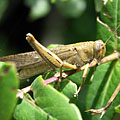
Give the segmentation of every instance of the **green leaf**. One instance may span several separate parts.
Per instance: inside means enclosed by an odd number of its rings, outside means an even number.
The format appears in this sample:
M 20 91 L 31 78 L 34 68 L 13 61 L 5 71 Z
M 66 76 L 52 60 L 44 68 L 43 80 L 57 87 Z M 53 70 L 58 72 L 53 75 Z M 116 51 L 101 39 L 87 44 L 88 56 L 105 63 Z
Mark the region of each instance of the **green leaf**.
M 70 101 L 75 101 L 78 100 L 74 97 L 74 93 L 77 91 L 77 85 L 73 82 L 68 79 L 64 79 L 60 84 L 60 88 L 59 86 L 58 91 L 62 93 L 70 99 Z M 46 79 L 53 77 L 53 74 L 51 73 L 47 73 L 45 77 L 43 78 Z M 58 81 L 55 83 L 55 82 L 52 84 L 51 84 L 55 89 L 56 87 L 56 85 Z
M 14 110 L 15 106 L 17 102 L 16 93 L 17 93 L 18 85 L 19 84 L 18 79 L 16 75 L 16 70 L 14 66 L 15 65 L 13 65 L 9 63 L 0 62 L 0 119 L 3 120 L 10 120 L 12 116 L 12 114 Z
M 55 48 L 60 46 L 60 44 L 51 44 L 46 48 Z
M 67 17 L 77 17 L 81 15 L 85 10 L 86 8 L 86 4 L 85 0 L 67 0 L 66 2 L 58 1 L 57 0 L 57 5 L 56 3 L 57 7 L 61 13 L 62 14 Z
M 119 5 L 120 7 L 120 1 L 118 0 L 114 0 L 113 2 L 109 1 L 106 2 L 108 3 L 104 3 L 105 5 L 104 4 L 103 9 L 100 14 L 100 19 L 97 24 L 97 39 L 100 39 L 104 41 L 105 43 L 106 41 L 115 30 L 120 23 L 120 15 L 119 13 L 120 9 Z M 117 47 L 117 51 L 119 51 L 120 53 L 120 38 L 118 37 L 120 34 L 120 27 L 111 38 L 108 42 L 107 47 L 106 45 L 107 49 L 107 55 L 112 53 L 115 49 L 115 47 Z M 117 46 L 114 45 L 117 44 Z
M 58 87 L 58 91 L 62 93 L 69 98 L 70 102 L 74 102 L 74 103 L 78 100 L 74 97 L 74 93 L 76 93 L 77 89 L 77 85 L 71 81 L 69 80 L 66 80 L 62 81 L 59 88 Z
M 0 3 L 0 20 L 2 18 L 3 14 L 4 14 L 6 9 L 8 6 L 8 1 L 6 0 L 1 0 Z
M 112 95 L 117 86 L 119 82 L 120 76 L 118 75 L 120 70 L 119 66 L 120 62 L 114 61 L 115 62 L 107 63 L 98 67 L 96 72 L 95 73 L 94 77 L 93 82 L 90 86 L 87 94 L 87 100 L 86 105 L 87 109 L 94 108 L 96 109 L 101 108 L 105 106 Z M 103 117 L 103 120 L 112 119 L 114 116 L 114 108 L 118 103 L 120 98 L 119 94 L 111 106 Z M 97 119 L 99 120 L 100 115 L 97 115 L 92 117 L 93 120 Z
M 94 0 L 95 2 L 95 6 L 96 12 L 100 12 L 102 9 L 103 5 L 101 0 Z
M 52 120 L 56 120 L 56 119 L 50 116 L 49 113 L 44 112 L 44 111 L 33 103 L 29 101 L 23 99 L 21 104 L 17 105 L 17 106 L 14 113 L 14 118 L 17 120 L 48 120 L 46 119 Z
M 81 80 L 83 73 L 83 71 L 80 72 L 75 74 L 74 74 L 68 77 L 68 79 L 77 84 L 78 85 L 82 84 L 81 83 L 82 78 Z
M 36 20 L 47 15 L 49 13 L 50 9 L 50 5 L 48 0 L 25 0 L 25 4 L 29 7 L 30 7 L 30 11 L 29 16 L 32 20 Z
M 120 113 L 120 103 L 119 105 L 115 107 L 115 111 L 118 113 Z
M 57 1 L 55 0 L 49 0 L 52 2 L 50 3 L 55 3 Z
M 98 66 L 96 71 L 94 75 L 93 82 L 89 87 L 87 95 L 86 105 L 86 109 L 97 109 L 101 108 L 105 106 L 112 95 L 117 86 L 120 81 L 120 74 L 119 76 L 120 68 L 120 61 L 118 60 L 117 60 Z M 102 40 L 105 42 L 114 31 L 116 27 L 120 24 L 120 18 L 119 20 L 120 14 L 118 14 L 120 10 L 120 1 L 117 0 L 111 1 L 110 0 L 105 2 L 103 8 L 103 9 L 100 14 L 100 17 L 97 24 L 97 38 Z M 113 53 L 113 52 L 117 46 L 117 51 L 118 50 L 120 53 L 120 39 L 114 34 L 110 40 L 108 42 L 107 47 L 107 51 L 106 55 Z M 104 115 L 102 120 L 108 120 L 113 119 L 115 113 L 114 108 L 118 103 L 120 99 L 120 94 L 118 94 L 116 98 L 113 102 L 113 103 Z M 91 120 L 99 120 L 100 115 L 96 115 L 94 116 L 90 116 L 91 118 Z M 120 34 L 120 30 L 119 28 L 116 32 L 117 36 L 118 35 Z M 115 44 L 117 45 L 116 47 Z
M 34 97 L 35 100 L 38 106 L 46 112 L 48 113 L 55 118 L 59 120 L 69 120 L 67 119 L 71 120 L 75 119 L 76 120 L 82 120 L 81 115 L 78 109 L 74 104 L 68 102 L 71 101 L 65 96 L 61 93 L 59 92 L 49 85 L 45 87 L 42 83 L 43 81 L 41 77 L 39 77 L 33 82 L 32 87 L 32 89 Z

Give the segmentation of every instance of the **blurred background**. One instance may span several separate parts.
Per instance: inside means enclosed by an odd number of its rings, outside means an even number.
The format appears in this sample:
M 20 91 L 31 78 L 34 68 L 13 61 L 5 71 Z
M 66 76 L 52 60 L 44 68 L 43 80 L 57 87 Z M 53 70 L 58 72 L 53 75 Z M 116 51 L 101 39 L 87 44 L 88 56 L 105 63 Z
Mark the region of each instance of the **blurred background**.
M 25 38 L 27 33 L 31 33 L 36 37 L 39 42 L 46 46 L 50 44 L 67 44 L 85 41 L 95 40 L 96 38 L 96 15 L 95 4 L 97 0 L 93 1 L 89 0 L 0 0 L 0 57 L 3 56 L 25 52 L 32 51 L 32 49 L 26 41 Z

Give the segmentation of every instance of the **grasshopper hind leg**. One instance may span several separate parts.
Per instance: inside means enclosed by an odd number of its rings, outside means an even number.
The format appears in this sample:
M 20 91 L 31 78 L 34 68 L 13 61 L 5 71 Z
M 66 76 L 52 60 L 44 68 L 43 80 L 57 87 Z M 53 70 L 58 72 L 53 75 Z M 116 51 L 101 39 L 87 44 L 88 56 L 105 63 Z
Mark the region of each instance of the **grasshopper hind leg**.
M 60 85 L 60 83 L 63 77 L 63 69 L 62 71 L 63 68 L 74 69 L 74 70 L 78 68 L 76 67 L 78 66 L 70 64 L 65 61 L 61 61 L 63 62 L 61 63 L 59 69 L 60 67 L 60 74 L 58 82 L 56 87 L 57 89 Z
M 57 83 L 56 88 L 57 90 L 60 86 L 60 85 L 62 78 L 62 72 L 63 64 L 61 64 L 60 71 L 60 76 Z

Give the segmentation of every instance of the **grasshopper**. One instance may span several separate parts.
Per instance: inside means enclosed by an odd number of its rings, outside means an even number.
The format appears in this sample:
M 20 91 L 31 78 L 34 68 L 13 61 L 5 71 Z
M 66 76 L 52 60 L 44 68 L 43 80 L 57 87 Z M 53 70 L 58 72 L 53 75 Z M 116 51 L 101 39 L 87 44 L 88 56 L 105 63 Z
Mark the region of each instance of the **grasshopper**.
M 76 70 L 85 65 L 85 69 L 83 74 L 82 83 L 81 87 L 82 87 L 85 77 L 86 77 L 89 66 L 90 63 L 95 60 L 99 63 L 102 58 L 104 57 L 105 53 L 106 50 L 105 45 L 102 40 L 98 40 L 94 42 L 93 41 L 89 42 L 82 42 L 74 44 L 66 45 L 64 47 L 64 45 L 54 49 L 52 51 L 44 47 L 44 46 L 37 42 L 37 41 L 32 34 L 28 33 L 26 39 L 29 43 L 32 46 L 37 53 L 36 52 L 34 54 L 33 52 L 29 54 L 29 58 L 27 53 L 16 55 L 14 55 L 6 57 L 1 58 L 0 61 L 12 61 L 16 62 L 16 64 L 20 78 L 23 79 L 31 76 L 28 75 L 34 75 L 39 72 L 43 72 L 47 69 L 51 67 L 54 69 L 57 67 L 60 68 L 60 77 L 59 81 L 61 81 L 62 75 L 62 68 L 74 69 Z M 28 58 L 30 61 L 33 60 L 32 67 L 28 64 L 23 67 L 24 62 L 28 63 Z M 43 70 L 43 71 L 38 70 L 41 66 Z M 42 58 L 44 59 L 42 59 L 37 55 L 36 54 L 38 53 Z M 81 88 L 79 88 L 77 93 L 75 94 L 77 95 Z M 48 65 L 45 64 L 48 63 Z M 45 62 L 42 61 L 44 60 Z M 31 54 L 31 58 L 30 56 Z M 24 56 L 24 60 L 23 58 Z M 34 57 L 34 61 L 33 59 Z M 27 73 L 27 77 L 26 75 Z
M 104 56 L 106 51 L 105 44 L 102 40 L 98 40 L 94 42 L 93 41 L 89 42 L 78 43 L 74 44 L 66 45 L 65 48 L 66 49 L 70 51 L 72 51 L 73 55 L 72 56 L 68 58 L 63 61 L 62 59 L 52 52 L 39 43 L 37 41 L 32 34 L 28 33 L 26 39 L 31 46 L 32 46 L 34 50 L 38 52 L 39 54 L 49 65 L 51 67 L 54 69 L 57 67 L 58 68 L 60 68 L 60 76 L 58 84 L 58 87 L 62 77 L 62 68 L 75 69 L 81 69 L 79 68 L 85 65 L 85 68 L 82 79 L 82 83 L 78 90 L 75 94 L 76 96 L 81 89 L 88 71 L 89 65 L 91 62 L 96 60 L 98 64 Z
M 97 64 L 101 64 L 104 59 L 102 59 L 105 55 L 106 49 L 106 45 L 108 41 L 114 33 L 120 26 L 120 24 L 111 35 L 105 43 L 101 40 L 98 40 L 94 42 L 93 41 L 89 42 L 78 43 L 74 44 L 66 45 L 65 47 L 68 51 L 72 51 L 72 53 L 73 55 L 69 57 L 67 56 L 68 58 L 63 60 L 59 57 L 53 52 L 52 52 L 39 43 L 38 42 L 34 37 L 32 34 L 28 33 L 26 39 L 31 46 L 32 46 L 34 50 L 38 52 L 41 57 L 45 60 L 48 65 L 54 69 L 57 67 L 58 68 L 60 68 L 60 73 L 58 81 L 58 86 L 61 81 L 63 72 L 62 69 L 63 68 L 67 68 L 79 71 L 81 71 L 83 65 L 84 69 L 84 70 L 82 78 L 82 82 L 76 93 L 73 95 L 77 96 L 79 92 L 82 88 L 83 84 L 88 72 L 88 70 L 91 64 L 92 63 L 96 62 Z M 119 84 L 115 91 L 108 102 L 106 106 L 102 108 L 97 110 L 91 109 L 85 112 L 92 112 L 93 116 L 95 114 L 101 114 L 101 118 L 105 113 L 108 108 L 109 108 L 116 96 L 120 90 L 120 84 Z M 112 56 L 112 60 L 114 58 L 112 55 L 108 57 L 105 58 L 108 59 Z M 119 55 L 118 53 L 116 58 L 119 59 Z M 59 48 L 58 49 L 59 51 Z
M 0 58 L 0 61 L 11 61 L 16 63 L 16 65 L 18 73 L 20 79 L 25 79 L 45 71 L 51 68 L 55 69 L 56 68 L 60 68 L 60 72 L 58 86 L 63 77 L 63 73 L 62 68 L 66 68 L 74 70 L 72 71 L 72 73 L 75 69 L 75 72 L 80 72 L 78 71 L 84 70 L 82 80 L 81 86 L 80 86 L 75 94 L 75 96 L 77 96 L 83 85 L 85 79 L 87 75 L 89 67 L 92 67 L 91 63 L 97 63 L 94 65 L 98 64 L 103 63 L 110 60 L 119 59 L 119 54 L 117 53 L 116 55 L 116 53 L 103 59 L 105 55 L 106 49 L 106 45 L 108 41 L 115 32 L 120 26 L 120 24 L 113 33 L 108 39 L 105 44 L 102 40 L 101 40 L 86 42 L 82 42 L 74 44 L 66 45 L 60 45 L 60 46 L 56 48 L 48 49 L 42 45 L 36 40 L 32 34 L 28 33 L 26 39 L 31 46 L 32 46 L 35 51 L 34 52 L 22 53 L 20 54 L 7 56 Z M 101 112 L 104 110 L 93 111 L 95 110 L 89 110 L 90 112 L 97 113 Z M 67 76 L 71 75 L 71 73 L 67 75 Z
M 32 34 L 28 33 L 26 39 L 31 46 L 32 46 L 35 51 L 33 52 L 24 53 L 13 55 L 7 56 L 0 58 L 0 61 L 10 61 L 15 62 L 17 69 L 19 78 L 21 79 L 25 79 L 35 75 L 46 71 L 51 68 L 55 69 L 56 68 L 60 68 L 60 73 L 58 85 L 58 87 L 62 77 L 62 68 L 66 68 L 75 70 L 80 71 L 81 71 L 81 67 L 84 66 L 84 70 L 83 74 L 82 81 L 81 85 L 78 90 L 75 94 L 76 95 L 78 94 L 82 87 L 84 82 L 85 77 L 86 78 L 88 71 L 89 66 L 90 68 L 90 63 L 94 62 L 94 61 L 98 64 L 100 64 L 101 60 L 105 55 L 106 49 L 106 43 L 120 26 L 120 24 L 113 33 L 108 39 L 105 44 L 102 40 L 101 40 L 86 42 L 82 42 L 74 44 L 65 45 L 61 45 L 56 48 L 48 49 L 42 45 L 36 40 Z

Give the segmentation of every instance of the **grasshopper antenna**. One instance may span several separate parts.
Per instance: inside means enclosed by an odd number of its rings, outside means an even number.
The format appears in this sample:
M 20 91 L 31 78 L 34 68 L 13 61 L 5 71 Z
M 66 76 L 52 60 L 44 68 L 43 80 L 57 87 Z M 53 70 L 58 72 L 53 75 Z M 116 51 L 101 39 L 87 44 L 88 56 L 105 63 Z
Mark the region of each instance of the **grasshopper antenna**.
M 115 30 L 106 41 L 105 44 L 106 46 L 107 43 L 113 35 L 118 29 L 120 27 L 120 23 L 116 28 Z

